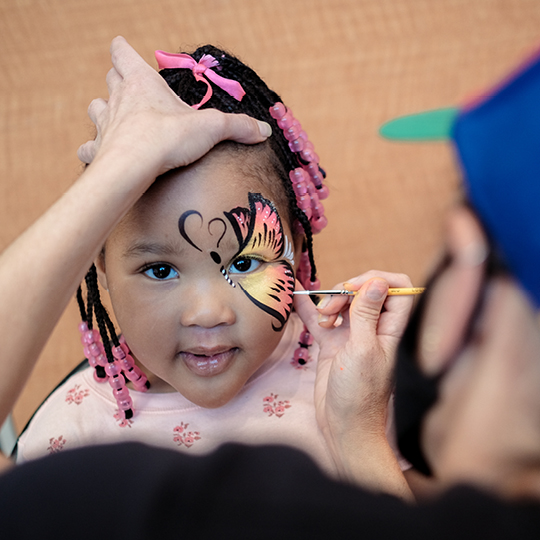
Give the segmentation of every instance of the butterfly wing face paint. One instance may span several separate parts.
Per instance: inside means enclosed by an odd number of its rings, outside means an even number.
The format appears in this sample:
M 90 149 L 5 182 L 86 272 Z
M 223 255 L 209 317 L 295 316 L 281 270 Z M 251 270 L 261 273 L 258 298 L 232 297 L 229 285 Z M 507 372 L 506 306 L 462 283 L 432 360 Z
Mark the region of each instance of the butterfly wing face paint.
M 276 319 L 277 325 L 273 324 L 274 330 L 281 331 L 289 317 L 292 309 L 293 297 L 292 293 L 295 287 L 293 267 L 294 261 L 292 246 L 284 233 L 280 217 L 273 203 L 257 193 L 249 193 L 249 209 L 239 207 L 225 213 L 235 232 L 239 245 L 239 250 L 232 259 L 231 266 L 236 261 L 247 259 L 261 262 L 261 269 L 246 273 L 228 274 L 253 303 Z

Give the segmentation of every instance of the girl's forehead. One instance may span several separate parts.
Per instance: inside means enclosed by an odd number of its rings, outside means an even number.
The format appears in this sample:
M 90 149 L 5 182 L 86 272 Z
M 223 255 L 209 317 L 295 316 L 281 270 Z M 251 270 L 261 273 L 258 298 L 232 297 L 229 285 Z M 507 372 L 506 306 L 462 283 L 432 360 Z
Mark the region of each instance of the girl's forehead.
M 183 212 L 193 210 L 206 214 L 208 218 L 222 216 L 224 212 L 228 212 L 237 207 L 247 207 L 249 203 L 249 193 L 260 193 L 274 204 L 282 220 L 287 223 L 287 209 L 283 203 L 283 196 L 275 197 L 276 191 L 284 191 L 278 174 L 269 164 L 265 164 L 260 152 L 232 152 L 217 148 L 195 163 L 187 167 L 173 171 L 159 178 L 155 182 L 128 213 L 121 224 L 121 228 L 138 228 L 163 219 L 176 221 Z

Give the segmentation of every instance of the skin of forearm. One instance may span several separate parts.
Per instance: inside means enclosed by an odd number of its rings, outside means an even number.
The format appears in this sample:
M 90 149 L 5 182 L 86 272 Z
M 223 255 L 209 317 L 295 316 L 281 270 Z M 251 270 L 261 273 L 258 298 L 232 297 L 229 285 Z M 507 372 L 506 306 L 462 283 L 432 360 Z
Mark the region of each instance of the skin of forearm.
M 97 158 L 66 193 L 43 215 L 6 249 L 0 257 L 0 288 L 2 295 L 0 306 L 0 325 L 4 337 L 0 343 L 0 421 L 4 421 L 12 408 L 45 344 L 75 291 L 113 228 L 142 194 L 155 177 L 156 172 L 151 166 L 110 152 Z
M 364 433 L 357 435 L 350 433 L 334 444 L 334 455 L 339 456 L 336 462 L 341 479 L 348 482 L 373 491 L 393 495 L 407 501 L 413 501 L 414 497 L 402 472 L 394 454 L 384 434 L 377 436 L 368 436 Z

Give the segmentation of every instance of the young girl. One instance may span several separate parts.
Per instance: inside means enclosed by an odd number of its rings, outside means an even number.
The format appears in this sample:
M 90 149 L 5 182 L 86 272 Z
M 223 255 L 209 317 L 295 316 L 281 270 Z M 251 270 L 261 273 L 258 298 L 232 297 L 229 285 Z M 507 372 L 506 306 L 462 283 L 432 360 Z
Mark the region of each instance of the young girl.
M 292 309 L 295 276 L 305 288 L 318 289 L 311 237 L 327 225 L 321 201 L 328 194 L 314 149 L 293 114 L 250 68 L 221 50 L 206 45 L 190 55 L 156 52 L 162 75 L 171 89 L 194 109 L 214 108 L 224 112 L 245 113 L 272 125 L 272 137 L 255 147 L 229 142 L 221 143 L 196 163 L 161 175 L 114 228 L 85 279 L 85 292 L 77 293 L 82 316 L 81 337 L 89 365 L 72 374 L 42 405 L 19 440 L 17 460 L 21 461 L 91 443 L 136 440 L 195 453 L 206 453 L 225 441 L 290 444 L 309 452 L 328 472 L 336 469 L 316 421 L 313 394 L 318 346 Z M 108 292 L 121 335 L 117 333 L 101 302 L 98 281 Z M 392 286 L 408 286 L 401 275 L 383 274 Z M 116 86 L 118 75 L 114 70 L 107 79 L 110 87 Z M 90 117 L 97 117 L 95 104 Z

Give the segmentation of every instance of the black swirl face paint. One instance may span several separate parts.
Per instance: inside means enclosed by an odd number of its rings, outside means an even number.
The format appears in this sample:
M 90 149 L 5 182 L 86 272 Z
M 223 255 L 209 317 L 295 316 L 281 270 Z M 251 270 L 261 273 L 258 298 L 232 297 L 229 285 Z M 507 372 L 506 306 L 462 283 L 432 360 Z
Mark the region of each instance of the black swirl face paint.
M 200 217 L 201 225 L 202 226 L 204 220 L 200 212 L 193 210 L 189 210 L 182 214 L 179 219 L 178 226 L 181 236 L 192 246 L 197 250 L 202 252 L 202 249 L 197 246 L 188 234 L 185 227 L 187 218 L 192 215 L 196 215 Z M 213 218 L 208 225 L 208 231 L 210 235 L 213 235 L 212 230 L 212 224 L 218 222 L 223 225 L 223 231 L 217 242 L 216 248 L 218 248 L 221 241 L 227 230 L 227 223 L 221 218 Z M 236 288 L 235 283 L 230 278 L 223 264 L 219 269 L 229 284 Z M 210 255 L 213 261 L 217 264 L 221 264 L 221 257 L 217 251 L 210 251 Z

